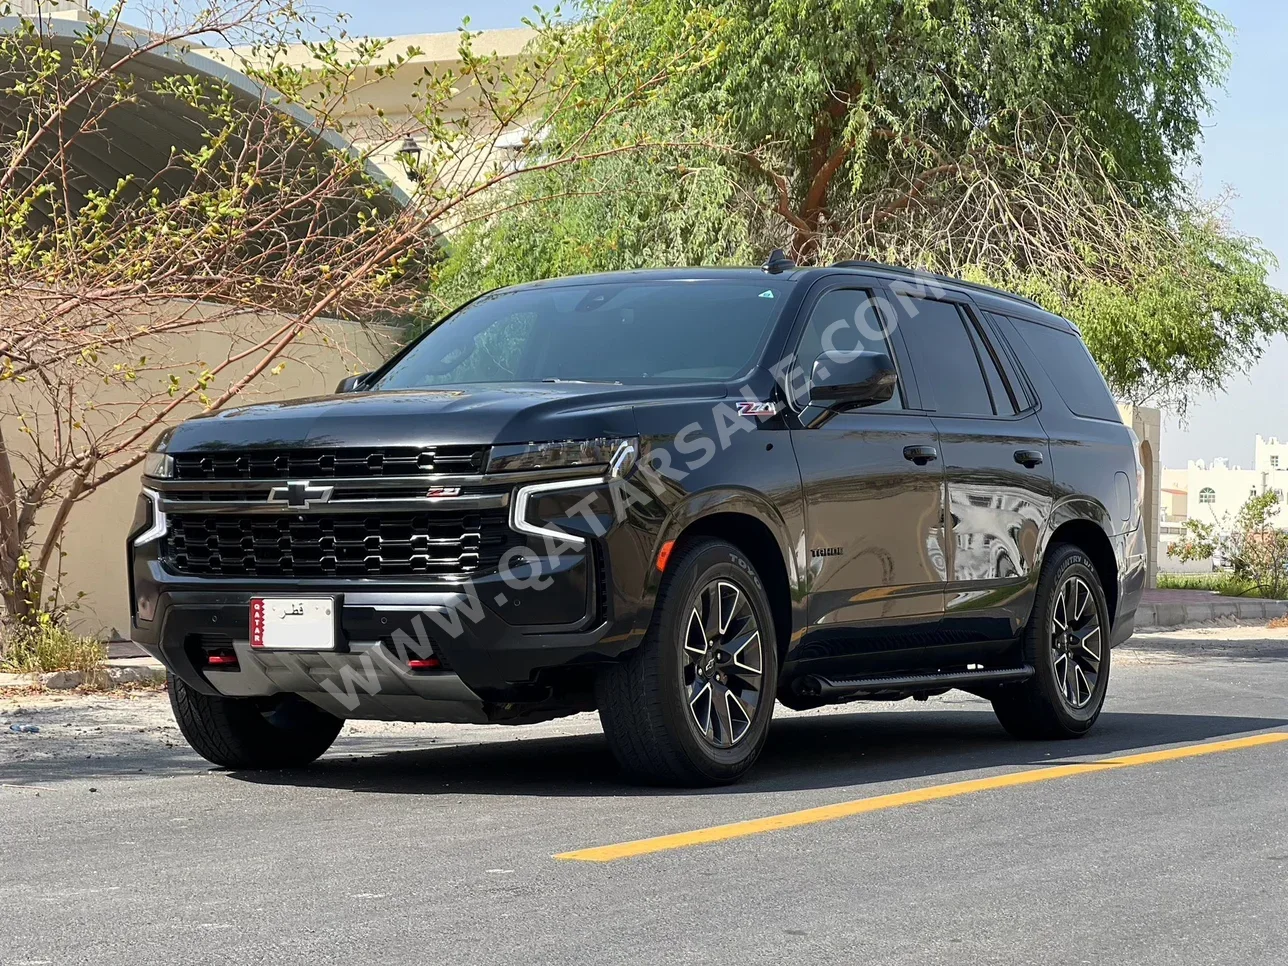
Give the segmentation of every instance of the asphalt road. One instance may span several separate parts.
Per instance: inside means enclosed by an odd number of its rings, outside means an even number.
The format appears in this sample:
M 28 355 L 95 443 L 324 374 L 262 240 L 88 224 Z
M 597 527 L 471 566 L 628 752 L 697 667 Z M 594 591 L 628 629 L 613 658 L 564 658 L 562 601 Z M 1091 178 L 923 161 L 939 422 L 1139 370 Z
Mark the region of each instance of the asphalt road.
M 964 695 L 777 719 L 764 759 L 748 781 L 713 793 L 640 790 L 621 784 L 593 717 L 524 730 L 358 727 L 307 773 L 216 773 L 176 740 L 156 698 L 0 704 L 0 722 L 36 722 L 40 735 L 0 735 L 0 964 L 360 963 L 400 964 L 650 963 L 1288 964 L 1288 742 L 1250 744 L 1215 753 L 1141 762 L 921 802 L 895 798 L 882 810 L 600 863 L 555 859 L 561 853 L 952 783 L 1288 731 L 1288 631 L 1226 631 L 1140 639 L 1116 653 L 1108 707 L 1092 736 L 1076 743 L 1018 744 L 1006 738 L 986 704 Z

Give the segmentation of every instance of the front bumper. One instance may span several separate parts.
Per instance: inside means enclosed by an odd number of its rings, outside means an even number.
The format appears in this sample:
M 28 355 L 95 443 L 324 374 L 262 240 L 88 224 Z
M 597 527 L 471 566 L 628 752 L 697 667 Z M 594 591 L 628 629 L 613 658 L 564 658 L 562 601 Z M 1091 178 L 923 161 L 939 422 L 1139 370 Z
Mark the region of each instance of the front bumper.
M 508 623 L 495 610 L 501 582 L 482 579 L 463 589 L 432 591 L 351 591 L 313 586 L 229 590 L 179 589 L 161 584 L 155 585 L 156 612 L 153 621 L 134 620 L 132 638 L 191 686 L 203 692 L 236 695 L 330 691 L 325 682 L 347 692 L 376 676 L 379 685 L 366 690 L 391 696 L 501 700 L 537 683 L 543 671 L 614 659 L 634 643 L 632 634 L 610 636 L 612 625 L 593 605 L 583 626 L 518 626 Z M 340 608 L 335 652 L 270 652 L 250 647 L 250 600 L 258 595 L 335 594 Z M 234 647 L 239 671 L 212 670 L 200 659 L 211 647 Z M 438 657 L 442 668 L 429 673 L 410 671 L 397 650 L 401 642 L 406 652 Z M 385 713 L 360 715 L 408 720 L 443 720 L 440 716 L 415 714 L 390 706 Z M 459 688 L 432 683 L 449 677 L 458 680 Z
M 570 697 L 563 692 L 590 679 L 580 669 L 618 658 L 641 640 L 641 601 L 621 594 L 617 584 L 634 585 L 643 565 L 638 558 L 645 543 L 627 525 L 542 562 L 540 581 L 519 585 L 495 571 L 460 579 L 374 579 L 206 578 L 174 573 L 164 565 L 165 534 L 147 497 L 143 497 L 128 546 L 133 639 L 188 684 L 201 692 L 240 696 L 297 693 L 340 716 L 435 721 L 509 720 L 541 705 L 547 709 Z M 250 601 L 257 596 L 335 596 L 338 607 L 335 651 L 269 652 L 250 646 Z M 408 667 L 408 651 L 421 658 L 430 653 L 439 661 L 433 669 Z M 211 652 L 218 651 L 228 664 L 212 667 Z

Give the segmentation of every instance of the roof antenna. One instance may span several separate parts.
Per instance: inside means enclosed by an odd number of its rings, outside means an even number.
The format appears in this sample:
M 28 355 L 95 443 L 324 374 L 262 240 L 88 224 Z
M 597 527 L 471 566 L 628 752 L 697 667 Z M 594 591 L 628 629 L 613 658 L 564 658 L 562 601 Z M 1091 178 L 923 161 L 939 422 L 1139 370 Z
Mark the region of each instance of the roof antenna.
M 775 275 L 782 273 L 784 270 L 797 267 L 795 262 L 786 256 L 782 249 L 774 249 L 761 269 L 768 274 Z

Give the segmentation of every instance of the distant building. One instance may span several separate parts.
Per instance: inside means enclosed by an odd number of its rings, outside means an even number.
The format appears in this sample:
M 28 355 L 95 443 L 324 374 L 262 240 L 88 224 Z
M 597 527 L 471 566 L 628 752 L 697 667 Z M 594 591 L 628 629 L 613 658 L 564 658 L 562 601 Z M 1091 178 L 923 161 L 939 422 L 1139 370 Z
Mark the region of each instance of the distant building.
M 1275 489 L 1283 500 L 1288 489 L 1288 442 L 1282 442 L 1276 437 L 1265 438 L 1258 435 L 1255 442 L 1254 466 L 1250 470 L 1232 464 L 1224 458 L 1190 461 L 1185 469 L 1164 469 L 1162 476 L 1164 522 L 1182 522 L 1189 518 L 1218 523 L 1234 517 L 1249 498 Z

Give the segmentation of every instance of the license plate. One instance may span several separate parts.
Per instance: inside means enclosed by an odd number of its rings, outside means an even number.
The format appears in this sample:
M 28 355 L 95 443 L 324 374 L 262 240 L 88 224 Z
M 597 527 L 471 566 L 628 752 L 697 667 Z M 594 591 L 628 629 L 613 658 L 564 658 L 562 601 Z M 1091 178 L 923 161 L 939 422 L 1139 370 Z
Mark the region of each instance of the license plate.
M 252 598 L 250 606 L 250 635 L 252 647 L 269 649 L 323 651 L 336 650 L 336 599 L 331 597 L 285 598 Z

